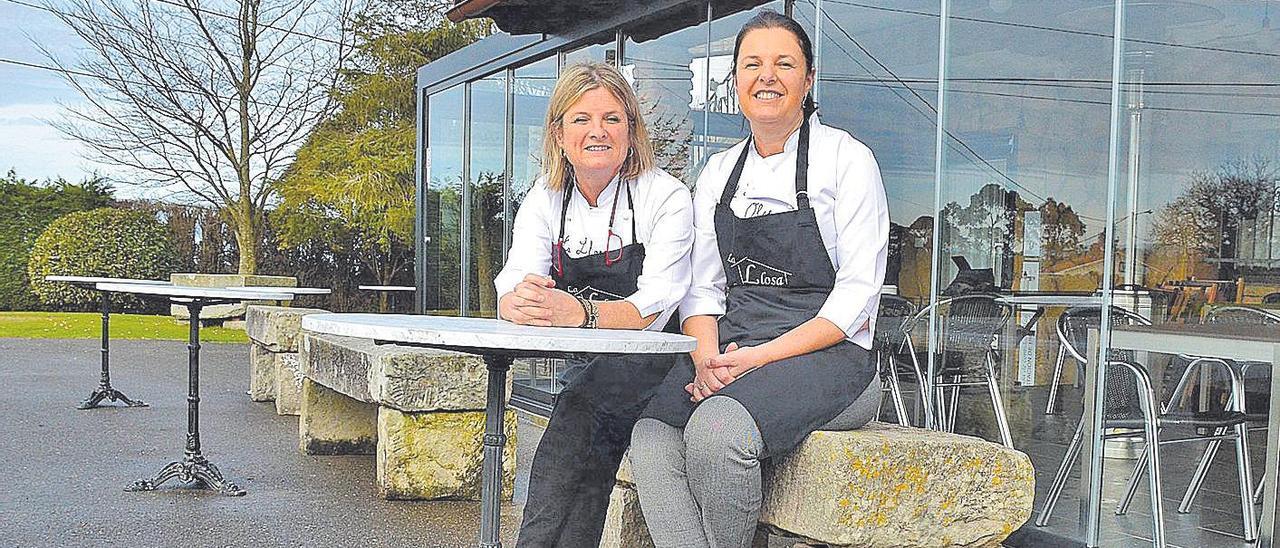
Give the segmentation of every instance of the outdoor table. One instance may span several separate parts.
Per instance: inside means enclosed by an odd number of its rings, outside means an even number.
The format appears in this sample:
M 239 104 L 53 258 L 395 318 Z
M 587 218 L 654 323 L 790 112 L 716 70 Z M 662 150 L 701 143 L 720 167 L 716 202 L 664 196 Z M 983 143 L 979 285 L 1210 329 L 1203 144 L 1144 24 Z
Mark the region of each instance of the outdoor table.
M 697 344 L 692 337 L 651 331 L 565 328 L 524 326 L 496 319 L 380 314 L 314 314 L 303 317 L 302 330 L 309 332 L 372 339 L 376 342 L 428 347 L 481 355 L 488 371 L 485 433 L 483 442 L 480 547 L 502 547 L 499 536 L 502 453 L 506 440 L 502 427 L 506 404 L 505 389 L 507 372 L 515 358 L 540 357 L 562 358 L 584 354 L 673 354 L 691 352 Z
M 101 372 L 99 385 L 76 407 L 83 410 L 99 407 L 103 401 L 120 402 L 129 407 L 148 407 L 144 401 L 130 399 L 110 384 L 109 353 L 110 298 L 109 292 L 100 290 L 95 286 L 100 283 L 170 285 L 169 281 L 83 276 L 72 276 L 54 275 L 45 277 L 45 281 L 67 283 L 82 289 L 98 291 L 100 299 L 101 326 L 100 338 Z
M 244 286 L 242 287 L 228 287 L 228 289 L 280 293 L 286 293 L 294 296 L 303 295 L 328 295 L 332 293 L 332 289 L 322 288 L 296 287 L 278 286 Z
M 1280 363 L 1280 330 L 1276 326 L 1217 324 L 1162 324 L 1151 326 L 1115 326 L 1110 329 L 1109 346 L 1114 349 L 1188 355 L 1246 361 Z M 1102 439 L 1094 435 L 1102 429 L 1102 417 L 1099 407 L 1104 400 L 1105 363 L 1097 363 L 1100 336 L 1097 329 L 1091 329 L 1089 336 L 1089 365 L 1086 369 L 1082 456 L 1084 464 L 1080 483 L 1081 519 L 1085 527 L 1087 546 L 1099 546 L 1099 521 L 1101 509 L 1103 452 Z M 1280 391 L 1280 375 L 1272 374 L 1271 379 L 1264 478 L 1280 478 Z M 1278 532 L 1277 497 L 1280 492 L 1280 481 L 1267 481 L 1263 493 L 1263 505 L 1258 548 L 1271 548 L 1277 545 Z
M 224 495 L 238 496 L 245 494 L 244 490 L 224 478 L 218 468 L 202 455 L 199 432 L 199 334 L 201 309 L 206 306 L 264 299 L 282 301 L 292 300 L 292 294 L 258 289 L 247 290 L 243 288 L 202 288 L 166 285 L 100 283 L 96 286 L 99 291 L 128 293 L 148 298 L 162 298 L 173 304 L 186 306 L 189 313 L 188 363 L 189 386 L 188 397 L 188 426 L 184 458 L 166 465 L 151 479 L 139 480 L 127 487 L 125 491 L 152 491 L 169 479 L 176 478 L 183 482 L 195 482 L 199 487 L 212 489 Z

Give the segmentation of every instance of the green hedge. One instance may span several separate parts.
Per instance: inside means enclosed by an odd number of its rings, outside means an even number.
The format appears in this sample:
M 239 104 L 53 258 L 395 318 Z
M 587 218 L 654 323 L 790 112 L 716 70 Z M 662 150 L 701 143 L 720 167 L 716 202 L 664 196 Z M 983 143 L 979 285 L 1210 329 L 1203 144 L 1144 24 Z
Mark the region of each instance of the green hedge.
M 167 279 L 175 262 L 175 254 L 165 226 L 154 217 L 143 212 L 106 208 L 72 213 L 53 221 L 37 239 L 30 255 L 28 273 L 32 289 L 43 304 L 67 310 L 92 308 L 99 301 L 95 292 L 76 288 L 68 284 L 45 282 L 43 277 L 50 275 L 100 276 L 141 279 Z M 143 303 L 136 299 L 122 299 L 117 307 L 125 309 L 145 309 Z
M 40 233 L 54 220 L 68 213 L 108 206 L 113 203 L 111 187 L 99 179 L 91 179 L 75 185 L 59 179 L 40 183 L 18 177 L 12 170 L 0 178 L 0 310 L 31 310 L 39 307 L 39 301 L 29 287 L 27 273 L 30 251 Z

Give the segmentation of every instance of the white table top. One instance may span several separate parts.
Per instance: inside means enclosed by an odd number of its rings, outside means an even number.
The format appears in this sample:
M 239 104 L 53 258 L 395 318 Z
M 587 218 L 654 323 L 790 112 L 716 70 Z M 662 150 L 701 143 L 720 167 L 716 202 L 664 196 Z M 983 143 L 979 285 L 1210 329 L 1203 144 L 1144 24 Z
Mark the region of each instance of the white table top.
M 341 314 L 309 314 L 302 319 L 302 329 L 311 332 L 389 341 L 482 350 L 487 349 L 564 353 L 598 353 L 663 354 L 690 352 L 696 347 L 696 340 L 690 336 L 648 331 L 609 329 L 587 329 L 523 326 L 496 319 L 416 315 L 355 313 Z
M 1015 295 L 1013 296 L 1001 296 L 996 299 L 1001 302 L 1012 305 L 1085 306 L 1091 305 L 1102 306 L 1102 295 Z
M 125 284 L 171 285 L 171 282 L 164 280 L 151 280 L 105 277 L 83 276 L 52 275 L 44 277 L 45 281 L 79 284 L 118 283 Z
M 96 288 L 102 291 L 196 299 L 197 298 L 236 300 L 267 300 L 288 301 L 293 299 L 293 294 L 282 292 L 255 290 L 247 290 L 243 288 L 207 288 L 165 285 L 113 283 L 97 283 Z
M 412 286 L 402 286 L 380 285 L 359 285 L 358 289 L 364 290 L 383 291 L 414 291 L 417 289 Z
M 230 287 L 226 289 L 240 289 L 254 291 L 278 292 L 290 293 L 296 295 L 327 295 L 332 293 L 332 289 L 324 288 L 292 287 L 258 286 L 246 286 L 242 287 Z

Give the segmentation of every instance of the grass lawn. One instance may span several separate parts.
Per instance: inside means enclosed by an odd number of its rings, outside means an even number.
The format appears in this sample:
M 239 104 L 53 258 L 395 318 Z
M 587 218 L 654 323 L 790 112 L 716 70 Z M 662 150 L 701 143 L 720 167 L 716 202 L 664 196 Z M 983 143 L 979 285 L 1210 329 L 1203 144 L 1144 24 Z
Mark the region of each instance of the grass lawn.
M 81 339 L 96 339 L 100 337 L 100 313 L 18 312 L 0 312 L 0 338 Z M 185 323 L 181 323 L 169 316 L 126 314 L 111 314 L 110 335 L 112 339 L 139 339 L 187 341 L 189 326 Z M 247 336 L 243 330 L 218 327 L 202 327 L 200 333 L 202 342 L 248 342 Z

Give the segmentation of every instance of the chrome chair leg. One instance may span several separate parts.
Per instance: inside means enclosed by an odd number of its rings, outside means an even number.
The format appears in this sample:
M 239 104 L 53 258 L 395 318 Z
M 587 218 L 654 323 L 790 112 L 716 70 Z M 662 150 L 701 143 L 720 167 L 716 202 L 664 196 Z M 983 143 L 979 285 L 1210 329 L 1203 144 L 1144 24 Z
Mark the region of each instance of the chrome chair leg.
M 1071 469 L 1075 464 L 1081 449 L 1083 430 L 1083 419 L 1078 424 L 1050 488 L 1046 494 L 1044 505 L 1035 521 L 1036 526 L 1043 527 L 1047 524 L 1064 488 Z
M 907 414 L 905 404 L 896 372 L 891 363 L 888 380 L 888 386 L 899 424 L 903 426 L 912 426 Z
M 962 375 L 955 375 L 952 379 L 953 384 L 950 388 L 950 399 L 948 403 L 948 416 L 947 423 L 948 427 L 947 432 L 954 432 L 956 423 L 956 419 L 958 408 L 958 403 L 960 392 L 960 388 L 959 384 L 962 380 Z
M 1190 483 L 1184 493 L 1177 510 L 1180 513 L 1189 513 L 1192 504 L 1202 486 L 1208 470 L 1222 444 L 1222 439 L 1214 439 L 1210 441 L 1198 462 Z M 1222 436 L 1226 433 L 1226 428 L 1219 428 L 1214 430 L 1214 435 Z
M 1144 421 L 1144 430 L 1147 446 L 1152 449 L 1148 451 L 1147 472 L 1149 486 L 1152 521 L 1152 539 L 1155 547 L 1166 548 L 1165 531 L 1163 520 L 1163 503 L 1159 461 L 1159 438 L 1157 419 L 1161 409 L 1156 400 L 1149 375 L 1144 368 L 1125 361 L 1111 361 L 1109 365 L 1119 365 L 1127 368 L 1135 375 L 1139 390 L 1139 402 Z
M 990 393 L 991 401 L 1001 440 L 1006 447 L 1013 448 L 1014 446 L 1008 421 L 997 381 L 995 375 L 994 360 L 990 353 L 986 354 L 987 378 L 987 386 Z
M 1132 472 L 1126 485 L 1125 491 L 1117 505 L 1115 512 L 1116 516 L 1125 515 L 1135 495 L 1146 468 L 1149 459 L 1151 448 L 1150 444 L 1145 443 L 1141 454 L 1135 463 L 1133 472 Z
M 1236 459 L 1242 509 L 1243 531 L 1243 537 L 1248 542 L 1252 542 L 1258 539 L 1257 521 L 1251 497 L 1252 491 L 1252 471 L 1248 443 L 1248 425 L 1246 421 L 1235 426 L 1236 434 Z M 1246 401 L 1243 380 L 1243 374 L 1240 368 L 1229 363 L 1224 363 L 1231 379 L 1231 393 L 1229 406 L 1233 411 L 1244 413 Z
M 1056 401 L 1064 363 L 1066 354 L 1066 348 L 1060 344 L 1055 367 L 1050 386 L 1045 412 L 1046 415 L 1054 414 L 1056 410 Z
M 1265 472 L 1260 479 L 1257 486 L 1254 491 L 1252 500 L 1253 500 L 1255 504 L 1260 504 L 1262 500 L 1263 489 L 1267 479 Z

